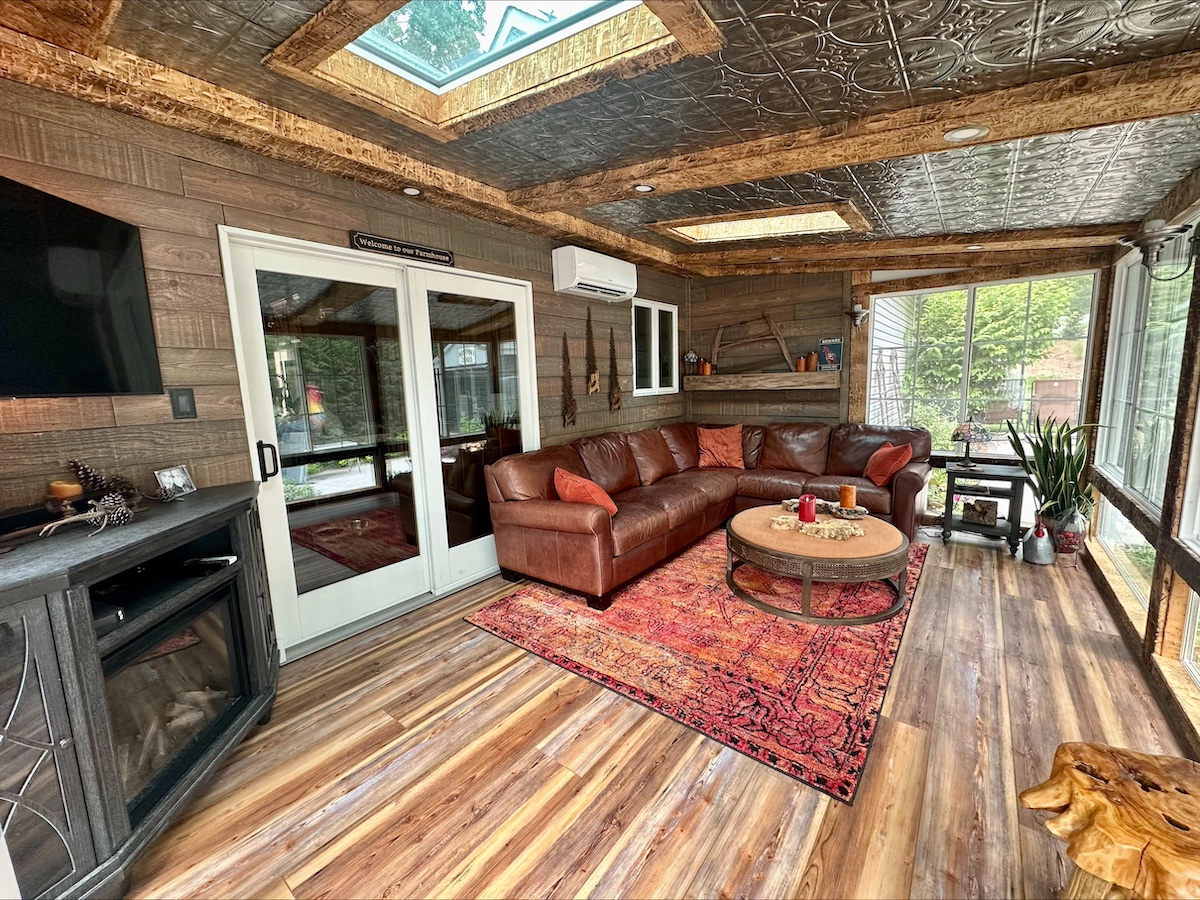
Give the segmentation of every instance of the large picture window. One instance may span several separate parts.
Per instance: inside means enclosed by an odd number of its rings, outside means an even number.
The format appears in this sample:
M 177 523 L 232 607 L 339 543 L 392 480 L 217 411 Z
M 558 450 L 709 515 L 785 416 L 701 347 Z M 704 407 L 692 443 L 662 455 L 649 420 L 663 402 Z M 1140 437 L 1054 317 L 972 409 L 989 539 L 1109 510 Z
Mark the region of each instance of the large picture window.
M 872 301 L 871 350 L 868 396 L 868 421 L 876 425 L 917 425 L 931 431 L 934 451 L 959 451 L 949 440 L 954 426 L 971 416 L 988 426 L 997 439 L 986 446 L 973 445 L 972 452 L 993 455 L 1012 455 L 1002 424 L 1011 419 L 1023 431 L 1038 416 L 1078 422 L 1087 354 L 1087 340 L 1095 287 L 1094 272 L 1030 280 L 877 297 Z
M 677 360 L 678 356 L 678 308 L 674 305 L 634 298 L 632 302 L 633 359 L 634 363 L 634 395 L 663 394 L 678 392 Z

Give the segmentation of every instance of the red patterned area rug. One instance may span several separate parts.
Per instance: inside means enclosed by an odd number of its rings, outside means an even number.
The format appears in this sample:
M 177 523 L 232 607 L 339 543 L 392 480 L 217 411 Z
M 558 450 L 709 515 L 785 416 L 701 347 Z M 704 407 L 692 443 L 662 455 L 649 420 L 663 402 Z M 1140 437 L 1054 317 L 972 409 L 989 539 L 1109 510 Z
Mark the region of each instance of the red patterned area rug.
M 290 537 L 293 542 L 323 555 L 359 573 L 369 572 L 418 555 L 418 548 L 408 541 L 401 526 L 398 509 L 393 507 L 377 509 L 334 519 L 319 524 L 290 529 Z
M 467 617 L 470 622 L 514 644 L 615 691 L 845 802 L 852 802 L 865 763 L 928 546 L 911 546 L 907 583 L 908 602 L 897 616 L 871 625 L 823 626 L 799 623 L 761 612 L 735 597 L 725 583 L 725 532 L 720 529 L 617 593 L 610 609 L 602 613 L 588 608 L 580 596 L 541 584 L 527 586 Z M 888 608 L 896 596 L 880 581 L 857 585 L 813 584 L 813 610 L 862 616 Z M 738 585 L 756 594 L 767 594 L 774 605 L 799 609 L 799 582 L 746 566 L 738 570 Z

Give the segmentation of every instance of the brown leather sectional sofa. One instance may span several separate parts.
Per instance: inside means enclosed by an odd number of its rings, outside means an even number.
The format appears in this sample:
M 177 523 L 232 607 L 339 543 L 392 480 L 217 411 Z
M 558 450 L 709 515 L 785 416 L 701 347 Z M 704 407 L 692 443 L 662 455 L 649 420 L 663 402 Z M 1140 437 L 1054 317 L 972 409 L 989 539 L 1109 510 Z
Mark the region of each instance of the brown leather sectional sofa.
M 744 426 L 743 455 L 746 468 L 699 468 L 697 424 L 683 423 L 631 433 L 610 433 L 536 451 L 505 457 L 484 469 L 499 564 L 506 577 L 525 575 L 585 594 L 591 606 L 606 609 L 616 588 L 705 535 L 740 510 L 810 493 L 837 501 L 840 484 L 857 486 L 858 502 L 912 538 L 923 517 L 930 474 L 930 434 L 923 429 L 801 423 Z M 553 483 L 556 466 L 592 480 L 609 493 L 619 510 L 612 518 L 601 506 L 560 501 Z M 913 446 L 913 458 L 884 488 L 861 476 L 869 458 L 885 441 Z

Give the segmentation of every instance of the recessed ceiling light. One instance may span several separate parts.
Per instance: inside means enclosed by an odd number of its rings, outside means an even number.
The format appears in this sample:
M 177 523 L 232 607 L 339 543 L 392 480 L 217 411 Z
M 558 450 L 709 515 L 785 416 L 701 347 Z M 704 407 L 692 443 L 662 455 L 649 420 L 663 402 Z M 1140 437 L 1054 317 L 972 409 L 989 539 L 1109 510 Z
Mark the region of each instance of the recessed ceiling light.
M 769 261 L 780 261 L 784 258 L 780 256 L 773 256 L 769 258 Z
M 652 192 L 656 189 L 653 185 L 645 184 L 634 184 L 633 191 L 641 193 L 648 193 Z
M 987 136 L 990 132 L 990 128 L 982 125 L 971 125 L 952 129 L 943 134 L 946 141 L 955 143 L 976 140 Z
M 401 192 L 406 195 L 415 197 L 421 195 L 422 191 L 418 188 L 409 186 L 411 187 L 404 187 Z
M 981 251 L 985 248 L 980 244 L 971 244 L 964 247 L 968 251 Z

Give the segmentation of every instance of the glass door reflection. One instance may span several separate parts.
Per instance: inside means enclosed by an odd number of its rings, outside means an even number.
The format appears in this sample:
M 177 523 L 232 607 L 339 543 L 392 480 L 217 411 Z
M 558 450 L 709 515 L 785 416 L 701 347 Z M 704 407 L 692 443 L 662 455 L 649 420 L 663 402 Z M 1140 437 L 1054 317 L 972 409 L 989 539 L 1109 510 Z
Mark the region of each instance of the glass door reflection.
M 297 589 L 302 594 L 421 554 L 413 489 L 413 470 L 403 389 L 405 375 L 400 348 L 396 290 L 391 288 L 267 271 L 257 271 L 258 291 Z
M 428 295 L 441 467 L 450 548 L 493 534 L 483 471 L 485 465 L 522 450 L 518 378 L 516 318 L 512 303 L 474 296 L 430 290 Z

